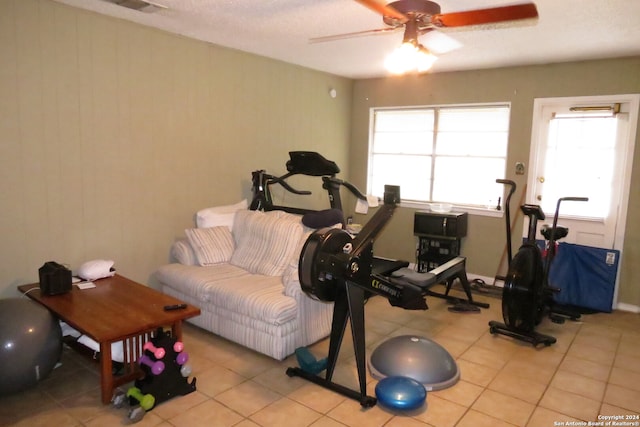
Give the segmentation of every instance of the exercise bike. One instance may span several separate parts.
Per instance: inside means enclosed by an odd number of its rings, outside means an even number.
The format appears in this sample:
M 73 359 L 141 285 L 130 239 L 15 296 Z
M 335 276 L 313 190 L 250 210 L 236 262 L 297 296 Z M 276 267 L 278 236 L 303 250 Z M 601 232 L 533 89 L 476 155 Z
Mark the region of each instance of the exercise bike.
M 556 253 L 557 241 L 567 236 L 569 229 L 557 224 L 561 203 L 569 201 L 588 201 L 587 197 L 563 197 L 558 200 L 552 226 L 543 225 L 541 231 L 545 241 L 544 253 L 536 242 L 537 222 L 545 219 L 545 214 L 539 205 L 525 204 L 521 207 L 523 214 L 528 217 L 529 222 L 527 238 L 513 258 L 509 257 L 509 268 L 505 278 L 502 296 L 502 312 L 504 323 L 489 321 L 490 334 L 498 333 L 531 343 L 535 346 L 542 344 L 549 346 L 556 342 L 556 337 L 539 333 L 534 330 L 546 314 L 554 323 L 563 323 L 565 319 L 578 320 L 581 315 L 556 306 L 552 296 L 560 290 L 549 285 L 548 280 L 550 268 Z M 497 180 L 496 182 L 512 186 L 511 195 L 515 189 L 515 182 L 506 180 Z M 510 219 L 507 208 L 506 213 L 507 229 L 509 230 Z M 511 246 L 511 236 L 508 232 L 507 248 Z

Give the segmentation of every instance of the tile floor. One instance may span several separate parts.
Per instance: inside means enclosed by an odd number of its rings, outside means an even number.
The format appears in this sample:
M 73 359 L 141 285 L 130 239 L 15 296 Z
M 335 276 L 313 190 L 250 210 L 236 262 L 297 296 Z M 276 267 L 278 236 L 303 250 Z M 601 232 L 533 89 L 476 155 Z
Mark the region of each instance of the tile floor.
M 557 337 L 558 342 L 550 347 L 534 347 L 507 337 L 489 334 L 487 321 L 502 319 L 499 299 L 485 298 L 492 306 L 478 314 L 457 314 L 448 311 L 446 302 L 430 297 L 428 311 L 410 311 L 392 307 L 382 297 L 373 297 L 366 305 L 366 341 L 369 352 L 385 339 L 392 336 L 414 334 L 431 338 L 443 346 L 457 359 L 461 372 L 460 382 L 447 389 L 428 393 L 426 407 L 408 414 L 386 410 L 379 405 L 365 410 L 358 403 L 299 378 L 290 378 L 284 373 L 287 367 L 296 365 L 295 357 L 279 362 L 251 351 L 192 326 L 186 325 L 184 341 L 197 382 L 197 391 L 161 404 L 148 413 L 137 426 L 249 426 L 378 427 L 556 426 L 583 425 L 599 421 L 599 415 L 635 416 L 628 425 L 639 425 L 640 403 L 640 314 L 620 312 L 585 315 L 581 321 L 556 325 L 545 319 L 537 330 Z M 0 398 L 0 425 L 23 426 L 112 426 L 125 424 L 127 411 L 100 404 L 97 365 L 65 347 L 61 366 L 36 387 L 19 394 Z M 357 388 L 356 373 L 351 343 L 346 337 L 333 380 L 353 388 Z M 318 358 L 326 355 L 329 342 L 325 339 L 310 348 Z M 376 381 L 368 375 L 368 393 L 373 395 Z

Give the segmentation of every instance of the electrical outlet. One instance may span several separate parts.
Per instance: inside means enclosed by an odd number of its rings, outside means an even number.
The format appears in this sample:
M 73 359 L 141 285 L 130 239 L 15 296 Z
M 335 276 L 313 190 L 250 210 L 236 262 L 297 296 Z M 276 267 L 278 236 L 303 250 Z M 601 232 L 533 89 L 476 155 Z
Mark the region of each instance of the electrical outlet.
M 517 162 L 515 166 L 515 174 L 518 175 L 524 175 L 525 173 L 525 164 L 522 162 Z

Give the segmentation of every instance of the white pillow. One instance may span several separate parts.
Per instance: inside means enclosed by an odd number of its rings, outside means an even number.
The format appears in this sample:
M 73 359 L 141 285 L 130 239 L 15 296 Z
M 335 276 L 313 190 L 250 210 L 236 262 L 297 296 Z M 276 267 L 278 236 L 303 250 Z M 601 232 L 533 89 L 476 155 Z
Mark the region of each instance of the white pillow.
M 235 214 L 238 210 L 248 209 L 248 203 L 247 198 L 236 204 L 206 208 L 201 210 L 196 213 L 196 224 L 197 228 L 208 228 L 220 226 L 226 226 L 232 231 Z
M 198 265 L 205 266 L 227 262 L 231 259 L 235 247 L 233 238 L 230 230 L 225 226 L 218 226 L 220 227 L 204 228 L 186 229 L 185 233 L 194 252 Z
M 183 239 L 180 239 L 174 242 L 171 247 L 170 252 L 171 258 L 181 264 L 186 265 L 197 265 L 197 260 L 195 254 L 187 238 Z

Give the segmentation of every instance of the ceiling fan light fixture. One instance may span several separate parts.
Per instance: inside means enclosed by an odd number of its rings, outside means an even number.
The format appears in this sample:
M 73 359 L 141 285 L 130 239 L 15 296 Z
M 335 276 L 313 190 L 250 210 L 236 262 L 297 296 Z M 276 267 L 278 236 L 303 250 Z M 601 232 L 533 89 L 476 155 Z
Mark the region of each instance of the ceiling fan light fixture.
M 400 75 L 414 71 L 420 73 L 428 71 L 438 58 L 430 52 L 423 46 L 419 44 L 408 42 L 404 42 L 390 54 L 388 56 L 385 61 L 385 67 L 391 74 Z

